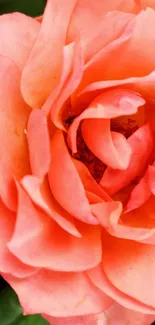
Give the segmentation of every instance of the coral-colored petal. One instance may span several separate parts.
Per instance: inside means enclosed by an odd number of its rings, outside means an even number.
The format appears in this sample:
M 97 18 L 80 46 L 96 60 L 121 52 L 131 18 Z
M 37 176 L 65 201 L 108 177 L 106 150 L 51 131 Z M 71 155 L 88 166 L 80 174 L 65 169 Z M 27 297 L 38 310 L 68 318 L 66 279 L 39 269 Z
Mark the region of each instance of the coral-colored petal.
M 14 233 L 8 246 L 12 253 L 23 262 L 31 266 L 51 269 L 57 271 L 74 271 L 78 272 L 87 270 L 97 265 L 101 262 L 102 251 L 100 234 L 100 230 L 98 227 L 86 226 L 81 226 L 80 229 L 82 236 L 81 238 L 77 238 L 67 233 L 61 228 L 49 216 L 42 213 L 37 210 L 24 190 L 18 186 L 19 201 L 18 210 L 18 214 Z
M 93 193 L 103 199 L 103 201 L 110 201 L 111 199 L 99 184 L 98 184 L 90 173 L 86 166 L 80 161 L 75 159 L 72 159 L 73 162 L 77 170 L 84 187 L 85 190 Z
M 72 98 L 73 110 L 74 108 L 75 112 L 79 110 L 79 106 L 82 111 L 85 107 L 87 107 L 90 102 L 96 97 L 100 95 L 106 89 L 118 87 L 130 89 L 138 92 L 145 97 L 151 98 L 154 99 L 155 97 L 155 73 L 154 71 L 149 74 L 143 77 L 136 77 L 119 80 L 111 80 L 94 82 L 82 90 L 76 97 Z
M 146 244 L 138 243 L 134 241 L 125 240 L 110 236 L 106 233 L 104 233 L 104 241 L 103 258 L 102 263 L 104 271 L 106 275 L 111 282 L 117 289 L 140 302 L 147 305 L 147 306 L 155 308 L 155 282 L 154 278 L 155 266 L 154 253 L 155 255 L 155 249 L 154 245 L 150 245 Z M 110 257 L 113 256 L 113 258 Z
M 10 58 L 16 65 L 21 70 L 22 70 L 31 50 L 35 40 L 40 28 L 40 24 L 32 18 L 20 13 L 9 13 L 11 14 L 1 15 L 0 18 L 0 55 Z
M 71 14 L 77 0 L 67 0 L 62 2 L 57 0 L 48 0 L 45 10 L 43 19 L 40 30 L 35 43 L 30 54 L 23 71 L 21 85 L 22 89 L 22 93 L 25 100 L 31 107 L 38 108 L 44 103 L 48 95 L 58 86 L 62 69 L 63 57 L 63 48 L 65 41 L 66 33 L 69 21 Z
M 15 218 L 16 218 L 15 214 L 6 208 L 2 202 L 1 200 L 0 202 L 0 273 L 3 272 L 11 274 L 18 277 L 23 277 L 28 276 L 36 272 L 36 269 L 27 265 L 22 263 L 19 259 L 10 252 L 7 246 L 7 245 L 11 238 L 14 231 L 15 222 Z
M 129 296 L 120 290 L 115 287 L 114 285 L 109 279 L 105 273 L 101 265 L 98 266 L 86 272 L 93 284 L 102 291 L 121 305 L 125 307 L 139 312 L 151 314 L 155 314 L 155 308 L 150 307 L 135 299 Z
M 1 66 L 0 81 L 1 86 L 0 89 L 0 97 L 1 101 L 0 110 L 0 141 L 1 145 L 0 150 L 0 193 L 3 201 L 10 209 L 15 210 L 16 208 L 16 201 L 17 197 L 16 190 L 13 179 L 13 175 L 18 179 L 30 172 L 27 143 L 26 140 L 26 136 L 24 132 L 27 122 L 30 111 L 29 107 L 25 104 L 21 95 L 19 87 L 20 85 L 20 74 L 17 68 L 9 58 L 0 57 L 0 68 Z
M 101 325 L 108 325 L 107 320 L 107 316 L 105 313 L 101 313 L 101 314 L 92 315 L 73 317 L 53 317 L 43 314 L 42 316 L 52 325 Z M 125 325 L 124 323 L 123 325 Z M 109 311 L 109 308 L 108 309 Z
M 63 105 L 66 101 L 68 99 L 78 86 L 82 78 L 84 65 L 82 49 L 81 48 L 81 44 L 77 43 L 74 50 L 72 68 L 71 72 L 66 81 L 66 83 L 62 89 L 58 97 L 55 101 L 52 108 L 51 109 L 51 118 L 53 122 L 58 128 L 63 129 L 64 129 L 62 118 L 63 110 Z M 65 111 L 65 115 L 67 113 L 68 118 L 68 114 L 71 110 L 70 105 L 69 106 L 66 113 L 66 109 Z
M 135 76 L 143 76 L 151 72 L 155 69 L 154 57 L 154 53 L 151 49 L 151 45 L 155 38 L 152 32 L 155 27 L 155 11 L 148 7 L 145 11 L 141 11 L 127 26 L 124 32 L 120 37 L 113 41 L 101 50 L 89 61 L 85 67 L 85 71 L 82 82 L 79 89 L 81 89 L 90 83 L 95 81 L 111 79 L 120 79 L 127 78 Z M 144 32 L 144 26 L 148 26 L 147 27 Z M 134 56 L 135 60 L 131 60 Z
M 51 155 L 50 152 L 50 142 L 46 118 L 41 110 L 34 110 L 30 115 L 28 123 L 27 132 L 29 149 L 30 157 L 30 161 L 32 173 L 39 178 L 43 178 L 48 171 L 50 164 Z
M 63 63 L 61 77 L 58 85 L 50 94 L 45 102 L 42 107 L 42 109 L 46 116 L 47 115 L 48 115 L 51 110 L 51 109 L 55 109 L 53 105 L 57 98 L 60 94 L 64 85 L 67 81 L 72 69 L 72 63 L 74 55 L 74 53 L 75 43 L 71 43 L 63 47 Z
M 116 201 L 110 202 L 104 202 L 91 205 L 93 214 L 97 217 L 100 223 L 106 230 L 110 234 L 119 238 L 123 238 L 137 241 L 138 242 L 150 244 L 155 244 L 155 229 L 154 214 L 155 202 L 154 198 L 145 205 L 140 209 L 135 210 L 129 213 L 124 213 L 121 218 L 122 208 L 121 203 Z
M 135 186 L 131 192 L 129 200 L 127 203 L 125 211 L 128 212 L 138 208 L 144 204 L 149 198 L 151 195 L 151 191 L 149 183 L 148 171 L 146 171 L 145 176 L 141 178 L 139 183 Z
M 140 176 L 147 163 L 153 148 L 154 144 L 154 136 L 152 132 L 152 130 L 149 124 L 146 124 L 133 133 L 134 134 L 129 137 L 128 142 L 132 149 L 132 155 L 129 166 L 128 167 L 125 171 L 116 170 L 109 168 L 107 168 L 102 178 L 100 183 L 107 192 L 111 195 L 115 194 L 118 191 L 132 182 L 136 177 Z M 115 178 L 115 183 L 114 181 Z
M 131 156 L 131 151 L 130 146 L 124 136 L 118 133 L 114 132 L 110 133 L 110 120 L 108 119 L 124 115 L 130 115 L 136 113 L 139 106 L 143 105 L 145 101 L 135 93 L 125 90 L 118 89 L 116 90 L 106 92 L 95 99 L 85 111 L 73 121 L 68 133 L 68 142 L 73 152 L 77 152 L 76 143 L 76 133 L 79 125 L 82 120 L 85 119 L 82 125 L 82 134 L 87 145 L 90 150 L 102 161 L 109 166 L 116 169 L 126 169 L 129 163 Z
M 136 4 L 133 0 L 129 0 L 125 2 L 121 0 L 114 0 L 106 1 L 98 0 L 95 2 L 92 0 L 78 0 L 75 8 L 72 15 L 68 29 L 67 42 L 73 41 L 79 37 L 83 41 L 86 57 L 96 53 L 93 53 L 105 46 L 105 44 L 114 39 L 119 35 L 125 26 L 132 16 L 131 14 L 124 14 L 119 11 L 130 12 L 135 12 L 136 8 Z M 104 37 L 102 37 L 101 30 L 103 34 L 104 32 Z M 94 43 L 94 51 L 92 48 Z M 113 13 L 114 10 L 118 10 Z
M 140 10 L 145 9 L 148 7 L 150 7 L 154 9 L 155 9 L 155 0 L 135 0 L 135 1 L 139 7 Z
M 22 306 L 25 314 L 30 314 L 41 313 L 46 314 L 50 316 L 60 317 L 79 316 L 91 314 L 100 313 L 104 310 L 111 305 L 111 300 L 98 289 L 93 285 L 84 273 L 69 273 L 57 272 L 42 270 L 31 277 L 23 279 L 19 279 L 9 276 L 3 276 L 13 288 L 16 292 L 19 298 L 21 306 Z
M 73 217 L 62 208 L 58 204 L 53 197 L 46 181 L 43 183 L 37 178 L 33 176 L 27 176 L 23 178 L 22 182 L 21 182 L 24 188 L 29 195 L 33 202 L 40 208 L 48 215 L 57 222 L 57 224 L 70 234 L 77 237 L 81 237 L 80 231 L 79 231 L 75 225 L 75 222 Z
M 82 183 L 68 151 L 61 131 L 56 131 L 56 132 L 51 142 L 51 146 L 52 158 L 51 164 L 49 172 L 49 181 L 52 193 L 60 205 L 72 215 L 78 219 L 87 223 L 92 224 L 97 224 L 96 218 L 92 215 L 89 203 L 86 197 Z

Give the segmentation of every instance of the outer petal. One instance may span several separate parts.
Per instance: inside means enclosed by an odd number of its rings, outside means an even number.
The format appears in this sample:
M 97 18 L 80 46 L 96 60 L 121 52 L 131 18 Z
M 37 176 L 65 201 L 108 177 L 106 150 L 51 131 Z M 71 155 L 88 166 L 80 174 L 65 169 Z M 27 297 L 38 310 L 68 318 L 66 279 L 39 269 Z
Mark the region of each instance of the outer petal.
M 0 202 L 0 273 L 3 272 L 11 274 L 18 277 L 23 277 L 28 276 L 36 272 L 36 269 L 23 263 L 8 250 L 7 244 L 11 238 L 12 235 L 14 230 L 15 222 L 15 214 L 6 208 L 2 202 L 1 200 Z
M 40 24 L 32 18 L 20 13 L 10 13 L 12 14 L 1 15 L 0 18 L 0 55 L 10 58 L 18 67 L 18 68 L 22 70 L 31 50 L 36 38 L 40 28 Z
M 132 155 L 129 166 L 128 167 L 125 171 L 121 171 L 108 168 L 106 170 L 102 178 L 100 183 L 103 187 L 108 193 L 108 194 L 112 195 L 114 194 L 124 187 L 131 183 L 136 177 L 140 176 L 147 163 L 154 146 L 154 136 L 152 132 L 152 130 L 149 124 L 146 124 L 140 128 L 135 132 L 133 134 L 128 140 L 130 145 L 132 149 Z M 113 181 L 115 178 L 115 182 Z
M 154 245 L 143 244 L 132 241 L 125 240 L 116 238 L 105 233 L 104 236 L 104 240 L 103 259 L 102 264 L 106 275 L 111 282 L 117 289 L 140 302 L 150 307 L 155 308 L 155 282 L 154 277 L 155 267 L 155 263 L 154 259 L 155 249 Z M 110 257 L 113 256 L 113 258 Z
M 87 200 L 82 183 L 75 167 L 68 152 L 63 136 L 62 131 L 56 131 L 56 132 L 51 142 L 52 161 L 49 172 L 49 181 L 52 193 L 61 206 L 66 210 L 72 215 L 78 219 L 87 223 L 93 224 L 97 224 L 96 218 L 92 215 L 88 200 Z
M 46 268 L 58 271 L 73 271 L 75 272 L 84 271 L 97 265 L 101 262 L 102 252 L 100 233 L 99 227 L 85 226 L 79 227 L 82 234 L 82 238 L 77 238 L 68 234 L 61 228 L 48 216 L 42 213 L 35 208 L 27 194 L 18 185 L 19 201 L 18 214 L 14 233 L 8 246 L 12 253 L 22 261 L 31 266 Z
M 131 12 L 135 12 L 136 7 L 137 7 L 134 1 L 132 0 L 127 1 L 129 2 L 125 2 L 122 0 L 115 0 L 115 2 L 111 0 L 107 2 L 106 1 L 98 0 L 95 2 L 92 0 L 78 0 L 75 8 L 69 25 L 67 41 L 69 42 L 75 40 L 80 34 L 80 38 L 84 41 L 82 42 L 87 42 L 95 36 L 103 27 L 103 22 L 105 18 L 105 14 L 112 11 L 119 10 L 117 11 Z M 122 21 L 120 24 L 121 25 Z
M 154 36 L 152 32 L 155 27 L 155 12 L 151 8 L 147 8 L 147 10 L 142 12 L 138 15 L 129 23 L 124 32 L 120 37 L 113 41 L 108 45 L 101 50 L 89 61 L 85 67 L 85 71 L 83 79 L 79 89 L 81 89 L 90 83 L 95 81 L 111 79 L 120 79 L 132 77 L 136 76 L 143 76 L 151 72 L 155 69 L 154 57 L 154 53 L 151 49 L 151 45 L 154 41 Z M 147 27 L 144 32 L 144 26 L 148 26 Z M 131 60 L 134 56 L 135 60 Z
M 30 115 L 28 123 L 27 132 L 30 157 L 30 161 L 32 173 L 39 178 L 43 178 L 48 171 L 50 164 L 51 157 L 50 148 L 50 141 L 47 123 L 46 117 L 44 116 L 43 112 L 39 110 L 34 110 Z
M 50 316 L 60 317 L 79 316 L 83 315 L 99 313 L 111 305 L 111 300 L 98 289 L 92 285 L 87 276 L 82 273 L 69 273 L 55 272 L 44 270 L 42 270 L 34 276 L 20 280 L 16 278 L 9 276 L 4 277 L 10 284 L 17 293 L 25 314 L 30 314 L 41 313 L 46 314 Z
M 87 274 L 91 280 L 94 285 L 98 288 L 117 302 L 126 308 L 140 312 L 144 314 L 150 314 L 155 315 L 155 308 L 150 307 L 135 299 L 116 288 L 112 282 L 110 282 L 101 265 L 100 265 L 95 268 L 88 271 L 87 270 Z M 127 258 L 127 253 L 126 256 Z
M 44 103 L 48 95 L 57 87 L 59 82 L 62 69 L 63 57 L 63 48 L 65 41 L 66 33 L 69 21 L 71 14 L 77 0 L 66 0 L 62 1 L 54 0 L 48 0 L 43 19 L 40 31 L 37 38 L 30 55 L 25 66 L 22 76 L 21 86 L 22 88 L 22 93 L 25 100 L 31 107 L 38 108 Z
M 46 319 L 47 319 L 50 324 L 53 325 L 109 325 L 107 322 L 107 316 L 106 312 L 104 313 L 93 315 L 82 316 L 74 317 L 61 317 L 57 318 L 55 317 L 51 317 L 47 315 L 41 315 Z M 109 307 L 108 310 L 109 312 Z
M 21 95 L 19 87 L 20 79 L 20 74 L 18 70 L 11 60 L 7 58 L 0 57 L 0 68 L 1 66 L 0 81 L 1 86 L 0 89 L 0 97 L 1 101 L 0 110 L 0 154 L 1 158 L 0 163 L 0 194 L 3 200 L 8 207 L 13 210 L 16 208 L 16 191 L 13 179 L 13 175 L 18 179 L 30 172 L 27 143 L 26 138 L 24 131 L 26 127 L 28 118 L 30 111 L 29 107 L 25 104 Z

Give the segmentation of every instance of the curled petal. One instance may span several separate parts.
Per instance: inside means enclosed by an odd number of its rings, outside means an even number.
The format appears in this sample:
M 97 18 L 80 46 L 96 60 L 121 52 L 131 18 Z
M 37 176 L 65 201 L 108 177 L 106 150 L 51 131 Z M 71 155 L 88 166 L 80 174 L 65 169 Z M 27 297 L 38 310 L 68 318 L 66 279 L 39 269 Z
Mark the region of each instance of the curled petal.
M 84 271 L 99 264 L 101 260 L 102 252 L 100 233 L 100 229 L 96 227 L 81 226 L 82 237 L 78 238 L 70 235 L 57 225 L 55 221 L 51 218 L 37 210 L 24 190 L 18 185 L 19 202 L 17 219 L 14 232 L 10 242 L 8 244 L 10 251 L 18 258 L 25 263 L 31 266 L 51 269 L 57 271 L 73 271 L 75 272 Z
M 62 69 L 63 57 L 63 48 L 65 41 L 66 33 L 69 21 L 71 14 L 77 0 L 66 0 L 62 2 L 57 0 L 48 0 L 47 3 L 44 14 L 42 24 L 35 43 L 29 56 L 23 71 L 21 83 L 21 87 L 23 96 L 25 100 L 30 106 L 34 108 L 38 108 L 43 104 L 50 93 L 58 86 L 60 79 Z
M 58 317 L 81 316 L 90 314 L 95 314 L 100 313 L 104 310 L 111 305 L 111 299 L 104 294 L 98 289 L 92 285 L 90 281 L 84 273 L 52 272 L 54 271 L 41 270 L 34 276 L 20 280 L 14 277 L 5 275 L 4 277 L 13 288 L 16 292 L 19 298 L 20 303 L 24 311 L 24 314 L 34 314 L 39 313 L 46 314 L 50 316 Z
M 30 110 L 28 106 L 24 102 L 20 92 L 20 74 L 17 68 L 9 58 L 0 57 L 0 68 L 1 66 L 0 81 L 1 85 L 0 90 L 0 97 L 1 101 L 0 110 L 0 144 L 1 142 L 0 151 L 0 194 L 2 199 L 9 209 L 14 210 L 16 209 L 17 201 L 17 197 L 16 188 L 14 182 L 14 176 L 19 179 L 26 174 L 30 173 L 30 169 L 29 162 L 27 142 L 25 131 Z
M 30 115 L 27 130 L 28 142 L 30 157 L 30 161 L 32 173 L 39 178 L 43 178 L 48 171 L 50 164 L 51 155 L 50 154 L 50 142 L 47 124 L 47 121 L 42 111 L 40 110 L 34 110 Z
M 102 264 L 100 264 L 100 265 L 92 269 L 87 271 L 86 273 L 94 285 L 98 288 L 104 293 L 106 294 L 122 306 L 129 309 L 146 314 L 154 315 L 155 313 L 155 308 L 150 307 L 135 299 L 115 287 L 115 286 L 109 279 L 107 275 L 106 275 L 102 266 Z
M 101 198 L 102 198 L 103 201 L 110 201 L 111 199 L 99 184 L 98 184 L 90 173 L 86 166 L 80 161 L 75 159 L 72 159 L 73 162 L 77 170 L 84 187 L 85 190 L 93 193 Z
M 45 315 L 41 315 L 52 325 L 100 325 L 101 322 L 101 325 L 110 325 L 106 322 L 108 321 L 107 316 L 105 313 L 100 313 L 102 314 L 90 315 L 74 317 L 60 317 L 58 318 L 49 316 L 44 314 Z
M 0 201 L 0 273 L 4 272 L 9 274 L 9 273 L 19 278 L 26 277 L 24 276 L 29 276 L 36 272 L 37 269 L 31 266 L 29 266 L 21 262 L 21 260 L 16 257 L 8 248 L 7 245 L 11 238 L 14 232 L 15 220 L 16 217 L 15 214 L 5 207 L 1 200 Z
M 112 195 L 114 194 L 124 187 L 131 183 L 136 177 L 140 176 L 147 163 L 154 146 L 154 136 L 151 128 L 149 124 L 145 124 L 145 125 L 141 127 L 131 135 L 128 139 L 129 145 L 131 146 L 132 150 L 132 155 L 128 168 L 124 171 L 116 170 L 109 168 L 107 168 L 102 178 L 100 183 L 103 187 L 108 193 L 108 194 Z M 115 182 L 113 181 L 115 178 Z
M 154 275 L 155 265 L 154 257 L 155 251 L 155 246 L 153 245 L 144 244 L 129 240 L 119 239 L 104 232 L 104 241 L 103 258 L 102 263 L 103 269 L 106 275 L 109 280 L 118 290 L 139 302 L 144 304 L 149 307 L 153 308 L 155 311 L 155 301 L 154 297 L 155 287 Z M 149 277 L 148 274 L 148 269 L 149 271 Z
M 21 183 L 26 191 L 29 195 L 32 201 L 48 215 L 53 219 L 55 220 L 57 224 L 70 234 L 77 237 L 81 237 L 80 231 L 77 228 L 75 224 L 74 218 L 62 208 L 58 204 L 53 197 L 46 181 L 43 183 L 37 178 L 33 176 L 27 176 L 22 179 Z
M 81 181 L 79 176 L 68 151 L 61 131 L 56 131 L 56 132 L 51 142 L 51 146 L 52 158 L 51 164 L 49 172 L 49 181 L 52 193 L 61 206 L 66 210 L 72 215 L 78 219 L 87 223 L 92 224 L 97 224 L 96 218 L 92 215 L 89 203 L 86 197 L 83 185 Z

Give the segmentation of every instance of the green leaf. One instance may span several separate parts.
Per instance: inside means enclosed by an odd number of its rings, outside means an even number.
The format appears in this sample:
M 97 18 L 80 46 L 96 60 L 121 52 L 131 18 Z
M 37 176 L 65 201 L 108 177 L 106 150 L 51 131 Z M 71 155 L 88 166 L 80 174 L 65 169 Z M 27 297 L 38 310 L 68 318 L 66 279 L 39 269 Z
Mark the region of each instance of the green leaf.
M 49 323 L 40 315 L 33 315 L 23 316 L 22 314 L 22 310 L 21 308 L 16 294 L 11 287 L 8 286 L 0 292 L 0 325 L 49 325 Z
M 31 315 L 27 316 L 21 316 L 12 323 L 11 325 L 49 325 L 49 324 L 44 318 L 39 315 Z
M 15 321 L 15 319 L 21 315 L 22 311 L 21 307 L 20 307 L 18 299 L 15 293 L 11 288 L 7 286 L 6 288 L 1 291 L 0 296 L 0 325 L 9 325 Z
M 0 14 L 1 14 L 18 11 L 19 12 L 21 12 L 31 16 L 38 16 L 42 14 L 43 13 L 46 2 L 46 0 L 0 0 Z

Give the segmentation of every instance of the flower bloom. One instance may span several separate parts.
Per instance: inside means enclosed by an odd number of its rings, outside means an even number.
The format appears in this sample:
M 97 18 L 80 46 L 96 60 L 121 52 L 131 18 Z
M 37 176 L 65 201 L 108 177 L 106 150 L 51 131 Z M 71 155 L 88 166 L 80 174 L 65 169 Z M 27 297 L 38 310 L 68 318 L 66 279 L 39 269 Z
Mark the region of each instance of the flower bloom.
M 17 293 L 25 314 L 41 313 L 53 325 L 148 325 L 155 317 L 155 140 L 155 0 L 149 0 L 95 0 L 48 0 L 43 17 L 34 19 L 19 13 L 4 15 L 0 17 L 0 160 L 0 273 L 7 280 Z

